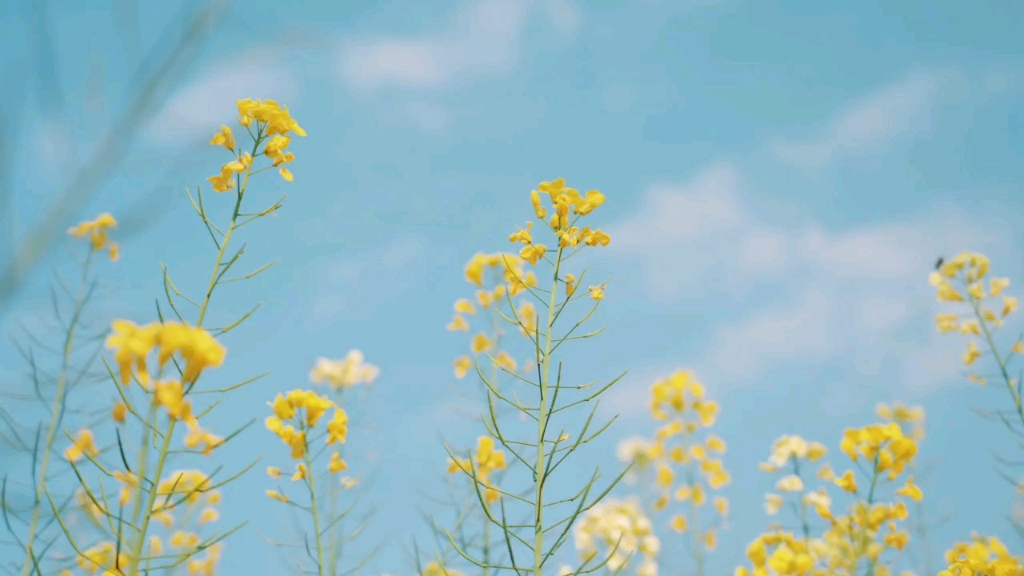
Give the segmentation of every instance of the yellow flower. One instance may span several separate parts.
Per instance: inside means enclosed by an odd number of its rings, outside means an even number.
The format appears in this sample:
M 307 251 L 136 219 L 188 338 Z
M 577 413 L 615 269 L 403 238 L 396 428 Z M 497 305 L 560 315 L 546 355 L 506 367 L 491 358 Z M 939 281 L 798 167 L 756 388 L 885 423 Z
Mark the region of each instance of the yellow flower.
M 465 266 L 465 278 L 470 282 L 478 286 L 483 286 L 483 275 L 485 264 L 485 255 L 481 253 L 476 253 Z
M 981 335 L 980 328 L 978 321 L 974 320 L 969 320 L 962 323 L 959 328 L 960 333 L 966 335 Z
M 445 326 L 448 331 L 469 331 L 470 327 L 468 323 L 465 318 L 459 315 L 455 315 L 450 323 Z
M 347 413 L 340 407 L 336 408 L 332 420 L 327 424 L 328 431 L 327 444 L 329 445 L 336 442 L 345 443 L 348 429 L 348 418 Z
M 105 247 L 109 247 L 111 261 L 117 261 L 119 257 L 119 248 L 117 244 L 109 240 L 107 229 L 117 227 L 117 222 L 110 213 L 103 213 L 95 219 L 91 221 L 85 221 L 69 229 L 67 233 L 75 238 L 80 239 L 88 235 L 92 250 L 97 251 L 101 250 Z
M 475 355 L 486 351 L 490 349 L 491 343 L 486 334 L 482 333 L 478 333 L 473 337 L 471 345 L 471 350 Z
M 515 233 L 509 236 L 509 241 L 513 243 L 520 243 L 528 245 L 532 243 L 532 235 L 530 231 L 532 228 L 532 222 L 527 221 L 525 230 L 521 228 Z
M 126 418 L 127 410 L 127 406 L 123 403 L 117 402 L 113 408 L 111 414 L 113 420 L 118 423 L 124 423 Z
M 661 487 L 666 488 L 671 486 L 675 476 L 674 471 L 667 465 L 663 464 L 658 467 L 656 478 L 656 484 Z
M 583 235 L 584 241 L 588 246 L 607 246 L 610 242 L 610 236 L 606 233 L 599 229 L 591 231 L 585 227 Z
M 857 486 L 854 474 L 851 470 L 846 470 L 841 477 L 834 480 L 835 484 L 844 490 L 851 493 L 857 493 Z
M 906 481 L 905 485 L 897 490 L 897 495 L 905 496 L 915 501 L 920 502 L 923 498 L 923 492 L 920 487 L 915 484 L 914 481 L 913 476 L 909 476 Z
M 224 443 L 223 439 L 207 430 L 202 429 L 195 420 L 186 422 L 189 430 L 184 440 L 185 448 L 194 449 L 202 445 L 204 446 L 199 452 L 205 456 L 209 456 L 215 448 Z
M 713 435 L 709 435 L 706 441 L 706 445 L 708 449 L 715 452 L 722 453 L 726 450 L 726 445 L 724 441 L 720 437 Z
M 345 476 L 340 479 L 340 482 L 345 489 L 349 489 L 353 487 L 358 483 L 358 479 L 347 477 L 349 476 Z
M 304 393 L 304 405 L 306 412 L 306 422 L 309 427 L 315 427 L 319 420 L 326 411 L 335 406 L 334 402 L 325 396 L 321 396 L 310 390 Z
M 331 473 L 336 473 L 348 469 L 347 464 L 340 456 L 340 454 L 336 452 L 333 452 L 328 467 L 328 468 Z
M 159 326 L 159 338 L 160 348 L 158 358 L 159 363 L 162 367 L 174 353 L 180 354 L 185 361 L 185 367 L 182 377 L 183 382 L 193 383 L 205 369 L 220 366 L 223 362 L 227 350 L 208 332 L 204 329 L 190 326 L 177 322 L 165 322 Z
M 691 499 L 694 504 L 699 506 L 704 504 L 706 500 L 706 494 L 704 490 L 700 484 L 694 484 L 692 487 L 692 494 Z
M 715 530 L 712 528 L 705 533 L 704 538 L 704 543 L 708 551 L 712 551 L 715 549 L 717 542 L 716 534 Z
M 571 297 L 575 291 L 576 287 L 575 282 L 576 284 L 577 279 L 574 275 L 570 274 L 566 274 L 564 281 L 566 286 L 565 290 L 567 297 Z
M 523 247 L 520 251 L 520 257 L 527 261 L 532 265 L 536 265 L 539 259 L 543 257 L 547 250 L 546 246 L 541 244 L 532 244 Z
M 315 384 L 328 383 L 335 389 L 348 389 L 360 384 L 371 385 L 379 375 L 380 371 L 378 367 L 365 361 L 363 353 L 356 349 L 351 349 L 343 359 L 335 360 L 319 357 L 310 374 L 310 380 Z
M 267 467 L 266 471 L 269 477 L 273 479 L 278 479 L 281 475 L 281 469 L 275 466 Z
M 938 314 L 935 319 L 937 328 L 940 332 L 949 332 L 958 329 L 958 317 L 954 314 Z
M 84 455 L 95 457 L 100 453 L 96 445 L 92 431 L 87 428 L 82 428 L 75 437 L 72 445 L 67 448 L 64 453 L 66 458 L 72 462 L 78 461 Z
M 268 497 L 283 503 L 289 503 L 289 499 L 285 496 L 279 492 L 271 490 L 266 490 L 265 493 Z
M 719 514 L 723 516 L 728 515 L 729 508 L 729 504 L 727 499 L 721 496 L 718 496 L 713 499 L 714 506 Z
M 222 146 L 232 153 L 235 149 L 235 140 L 231 130 L 227 125 L 222 125 L 219 133 L 215 134 L 210 142 L 211 145 L 217 145 Z
M 799 492 L 803 490 L 804 486 L 800 477 L 796 475 L 790 475 L 780 479 L 776 485 L 776 489 L 783 492 Z
M 508 372 L 513 373 L 516 371 L 517 365 L 516 361 L 505 351 L 501 351 L 495 358 L 495 364 Z
M 106 348 L 115 350 L 114 358 L 120 368 L 121 384 L 126 385 L 130 383 L 133 366 L 137 371 L 139 381 L 148 385 L 149 375 L 147 369 L 146 358 L 157 343 L 160 335 L 159 325 L 153 324 L 145 326 L 139 326 L 128 320 L 115 320 L 111 326 L 111 333 L 106 340 L 105 344 Z
M 190 421 L 194 418 L 192 413 L 190 401 L 185 399 L 183 386 L 181 382 L 177 380 L 168 380 L 156 383 L 154 398 L 155 403 L 166 408 L 169 417 L 173 420 L 183 420 Z
M 473 361 L 467 356 L 461 356 L 454 361 L 454 369 L 456 378 L 460 379 L 464 378 L 467 373 L 473 366 Z
M 454 307 L 455 312 L 463 314 L 471 315 L 475 315 L 476 311 L 475 307 L 471 301 L 467 299 L 463 298 L 456 301 Z
M 687 528 L 687 522 L 685 516 L 678 514 L 671 519 L 671 526 L 673 530 L 679 533 L 685 532 Z
M 527 336 L 537 333 L 537 314 L 536 309 L 532 303 L 528 301 L 523 301 L 517 312 L 518 319 L 520 324 L 520 332 Z
M 597 286 L 590 286 L 588 290 L 589 290 L 590 296 L 593 300 L 598 301 L 602 300 L 604 297 L 604 292 L 603 287 Z
M 973 364 L 976 359 L 982 355 L 978 347 L 976 342 L 970 341 L 968 343 L 966 352 L 964 354 L 962 359 L 965 365 L 969 365 Z
M 215 508 L 207 507 L 202 511 L 198 520 L 199 524 L 205 524 L 217 521 L 220 517 L 219 512 Z
M 291 479 L 293 481 L 297 481 L 305 479 L 308 477 L 308 469 L 304 463 L 298 463 L 296 466 L 296 470 Z
M 993 297 L 998 295 L 1010 285 L 1010 278 L 996 278 L 994 277 L 990 279 L 990 293 Z
M 777 514 L 785 502 L 782 497 L 776 494 L 766 494 L 764 507 L 767 514 L 771 516 Z
M 1009 296 L 1004 296 L 1002 300 L 1003 300 L 1003 305 L 1002 316 L 1006 316 L 1015 311 L 1019 308 L 1019 304 L 1017 298 Z
M 547 213 L 545 207 L 541 203 L 539 195 L 537 191 L 533 190 L 531 193 L 531 203 L 534 209 L 536 215 L 538 219 L 545 220 Z

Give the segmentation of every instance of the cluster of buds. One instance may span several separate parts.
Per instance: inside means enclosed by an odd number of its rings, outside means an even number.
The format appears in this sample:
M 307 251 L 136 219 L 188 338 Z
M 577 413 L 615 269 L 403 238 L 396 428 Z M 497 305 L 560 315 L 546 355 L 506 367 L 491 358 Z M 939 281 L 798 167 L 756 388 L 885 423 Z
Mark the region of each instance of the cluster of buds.
M 250 171 L 255 156 L 264 155 L 272 162 L 272 166 L 278 168 L 282 178 L 289 182 L 293 181 L 293 175 L 285 165 L 294 161 L 295 157 L 293 153 L 287 150 L 291 140 L 290 133 L 305 137 L 305 132 L 290 115 L 288 108 L 272 100 L 258 100 L 246 99 L 237 101 L 240 124 L 248 130 L 258 146 L 265 141 L 262 151 L 244 152 L 236 148 L 236 142 L 232 131 L 227 125 L 222 125 L 219 132 L 211 139 L 210 144 L 223 147 L 234 155 L 234 160 L 223 165 L 219 174 L 208 178 L 215 192 L 225 192 L 235 187 L 235 175 Z M 255 123 L 255 133 L 251 132 Z

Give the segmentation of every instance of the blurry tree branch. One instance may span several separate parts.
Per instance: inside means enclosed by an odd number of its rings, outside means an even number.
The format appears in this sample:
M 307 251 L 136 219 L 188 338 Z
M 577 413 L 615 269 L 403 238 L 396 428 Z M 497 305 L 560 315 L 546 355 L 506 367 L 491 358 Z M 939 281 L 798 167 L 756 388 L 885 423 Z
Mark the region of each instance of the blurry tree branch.
M 17 110 L 0 116 L 0 224 L 4 229 L 0 236 L 7 246 L 5 262 L 0 262 L 0 313 L 5 312 L 9 303 L 32 268 L 45 256 L 68 223 L 119 167 L 139 135 L 160 110 L 170 93 L 183 79 L 230 6 L 230 0 L 206 0 L 195 10 L 184 10 L 180 18 L 170 24 L 139 66 L 129 87 L 138 87 L 127 99 L 118 118 L 108 132 L 101 137 L 95 150 L 70 178 L 58 197 L 19 242 L 15 237 L 14 194 L 15 186 L 10 159 L 15 139 L 12 118 L 18 118 Z M 46 0 L 35 0 L 31 6 L 36 72 L 39 77 L 36 87 L 41 112 L 55 115 L 63 112 L 65 100 L 55 60 L 56 48 L 49 23 Z M 116 6 L 122 10 L 131 8 L 132 2 L 119 1 Z M 131 28 L 119 21 L 119 29 Z

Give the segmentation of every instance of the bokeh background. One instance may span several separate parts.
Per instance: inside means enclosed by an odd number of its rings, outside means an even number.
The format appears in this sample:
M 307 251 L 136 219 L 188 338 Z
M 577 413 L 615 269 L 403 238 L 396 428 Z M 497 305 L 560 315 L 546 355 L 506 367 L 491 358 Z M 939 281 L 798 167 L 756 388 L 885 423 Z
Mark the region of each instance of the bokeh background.
M 932 317 L 939 308 L 926 278 L 937 257 L 968 249 L 990 254 L 995 272 L 1023 285 L 1021 248 L 1024 112 L 1023 4 L 1011 1 L 837 2 L 498 0 L 285 3 L 253 0 L 218 6 L 205 38 L 129 126 L 124 154 L 60 221 L 55 241 L 32 267 L 24 269 L 0 320 L 6 338 L 43 321 L 53 272 L 73 273 L 64 227 L 107 210 L 122 220 L 123 259 L 101 268 L 105 285 L 115 291 L 96 304 L 98 317 L 152 321 L 164 262 L 182 288 L 196 293 L 207 279 L 212 246 L 185 196 L 218 170 L 224 154 L 206 143 L 220 124 L 233 122 L 235 98 L 274 98 L 288 105 L 310 136 L 293 141 L 295 182 L 262 177 L 252 189 L 267 204 L 287 193 L 280 215 L 244 230 L 249 268 L 280 259 L 266 275 L 220 292 L 221 318 L 264 302 L 246 328 L 226 337 L 227 363 L 215 373 L 224 383 L 271 371 L 218 412 L 217 430 L 265 417 L 267 401 L 278 391 L 305 386 L 314 360 L 361 349 L 382 374 L 363 399 L 350 442 L 352 470 L 372 472 L 365 495 L 375 513 L 360 546 L 385 545 L 365 573 L 413 573 L 402 546 L 430 538 L 417 510 L 431 508 L 420 492 L 443 492 L 445 454 L 441 438 L 467 448 L 483 429 L 460 413 L 464 405 L 450 363 L 469 346 L 464 334 L 444 331 L 454 299 L 472 294 L 461 269 L 474 252 L 511 249 L 506 236 L 532 215 L 527 194 L 541 181 L 564 176 L 573 187 L 600 189 L 609 201 L 589 218 L 610 232 L 613 244 L 590 258 L 594 273 L 611 278 L 597 320 L 608 332 L 568 353 L 585 380 L 628 373 L 599 414 L 622 414 L 601 442 L 587 448 L 571 474 L 617 469 L 615 442 L 654 429 L 646 410 L 650 383 L 678 368 L 692 368 L 723 408 L 716 432 L 729 442 L 731 521 L 708 565 L 709 574 L 730 574 L 748 542 L 768 524 L 761 502 L 774 480 L 756 469 L 777 436 L 794 432 L 836 448 L 843 428 L 872 422 L 875 403 L 896 400 L 925 406 L 929 420 L 921 463 L 936 566 L 945 547 L 976 529 L 1019 545 L 1007 520 L 1014 490 L 996 474 L 994 454 L 1013 455 L 1016 449 L 1003 426 L 980 419 L 969 407 L 1005 404 L 1005 390 L 967 383 L 960 362 L 963 340 L 935 332 Z M 60 202 L 137 95 L 150 49 L 175 45 L 165 31 L 209 6 L 197 2 L 13 2 L 0 4 L 0 97 L 4 121 L 1 263 L 16 262 L 17 248 Z M 223 565 L 232 573 L 284 573 L 282 555 L 264 542 L 287 529 L 286 515 L 263 495 L 267 461 L 226 492 L 222 522 L 252 521 L 228 542 Z M 217 460 L 234 469 L 261 455 L 281 461 L 283 447 L 257 423 Z M 3 389 L 23 387 L 26 364 L 7 340 L 0 350 Z M 0 472 L 15 474 L 24 463 L 10 455 Z M 664 529 L 665 556 L 679 548 Z

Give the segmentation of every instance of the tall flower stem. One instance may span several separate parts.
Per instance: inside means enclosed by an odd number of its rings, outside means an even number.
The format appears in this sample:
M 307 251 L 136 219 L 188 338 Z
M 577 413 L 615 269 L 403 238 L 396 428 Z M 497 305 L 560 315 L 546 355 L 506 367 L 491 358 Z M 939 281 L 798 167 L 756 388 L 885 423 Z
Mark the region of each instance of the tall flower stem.
M 67 392 L 69 367 L 77 329 L 86 301 L 86 289 L 95 251 L 90 248 L 86 260 L 75 300 L 73 311 L 63 343 L 61 365 L 45 440 L 41 448 L 42 456 L 36 481 L 33 509 L 25 544 L 25 556 L 22 572 L 23 576 L 29 576 L 38 563 L 33 546 L 39 530 L 39 524 L 43 499 L 43 492 L 47 477 L 55 439 L 63 417 Z

